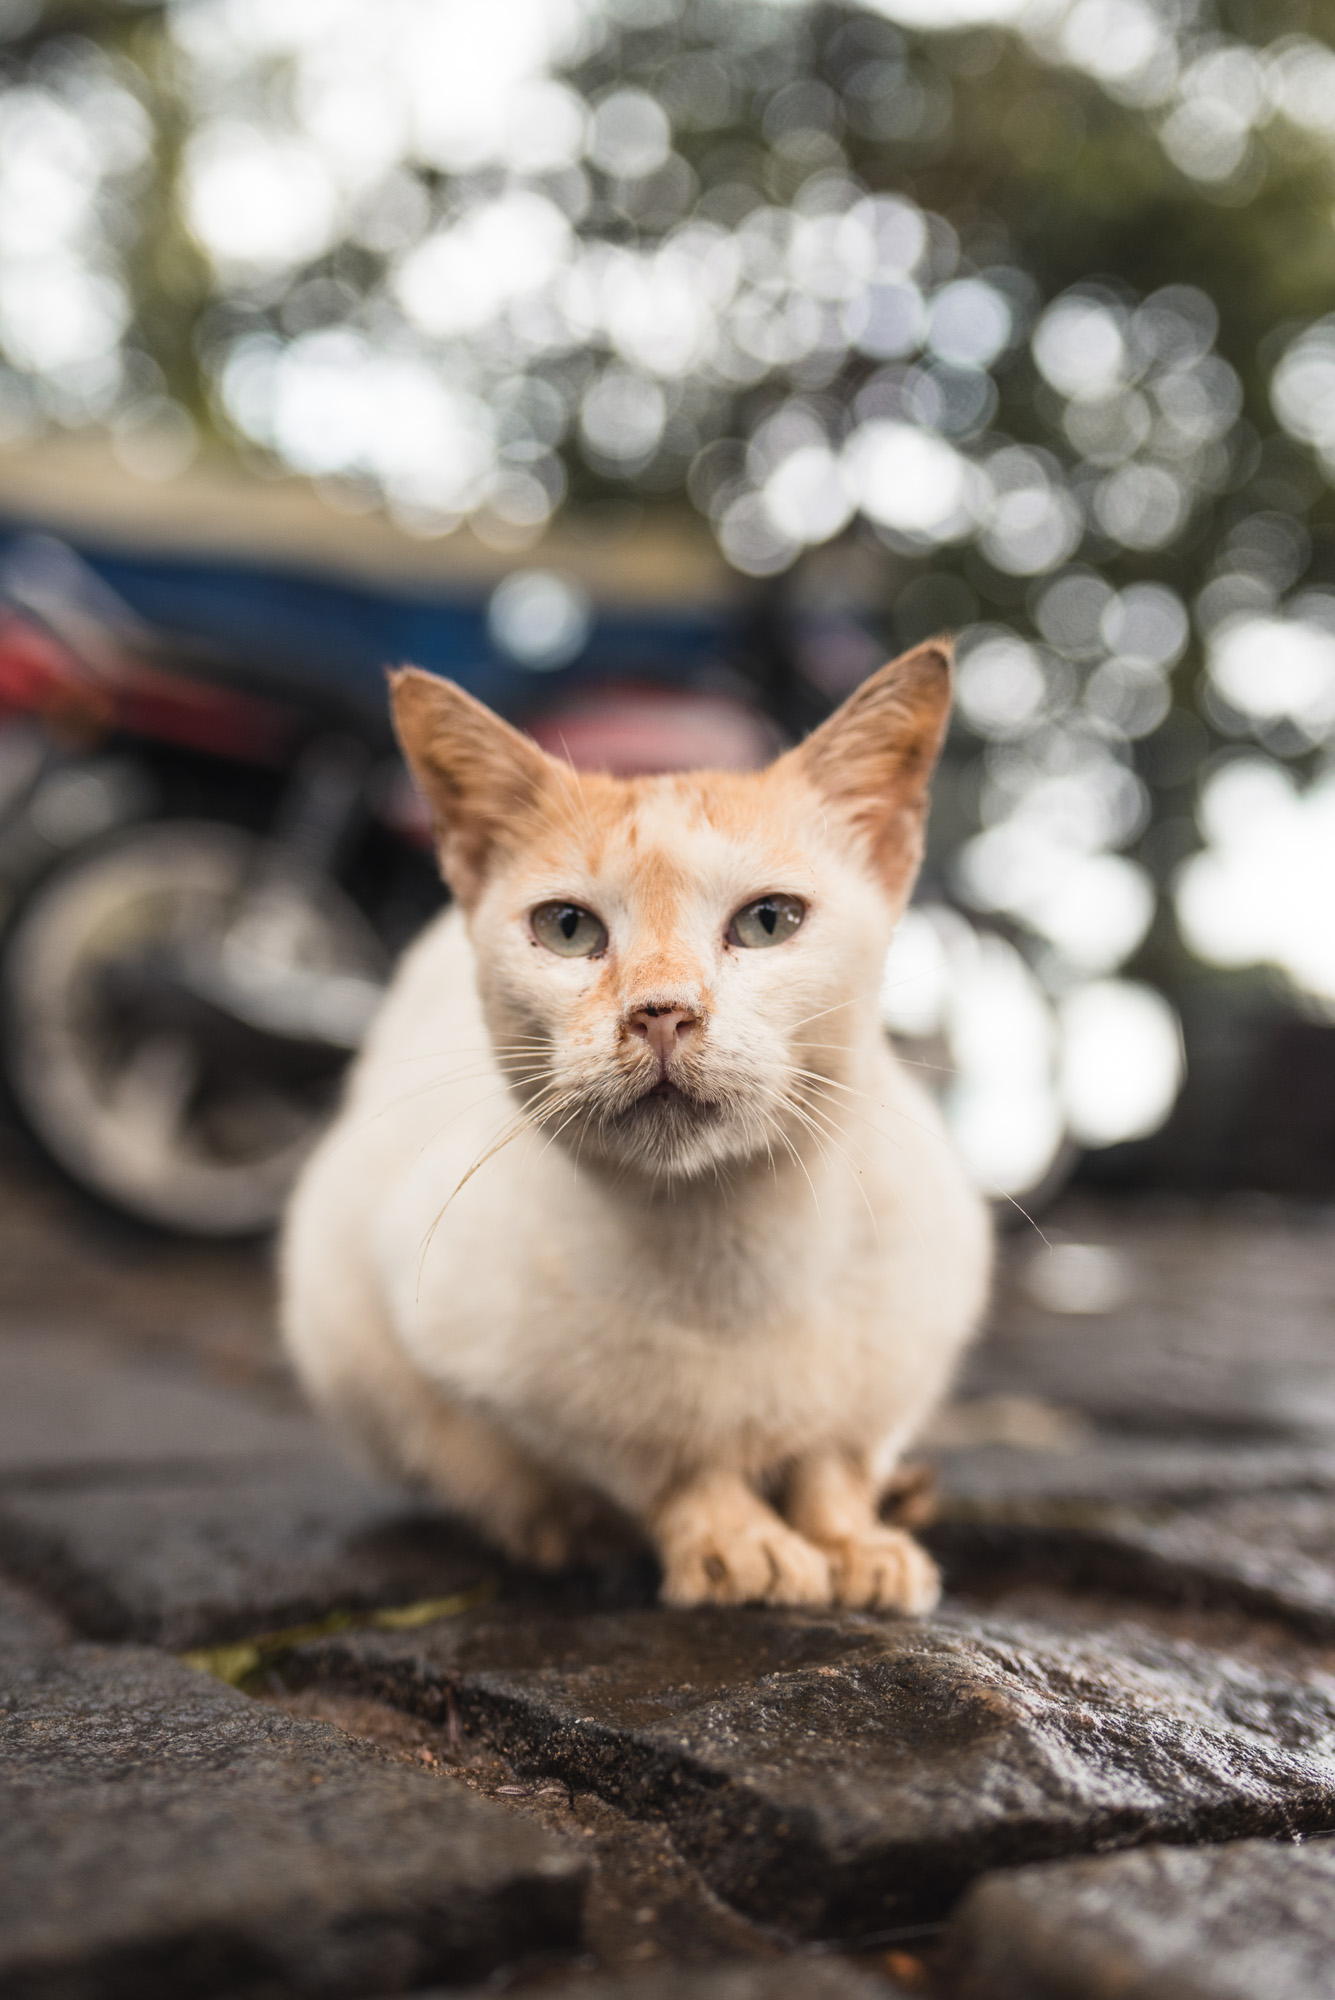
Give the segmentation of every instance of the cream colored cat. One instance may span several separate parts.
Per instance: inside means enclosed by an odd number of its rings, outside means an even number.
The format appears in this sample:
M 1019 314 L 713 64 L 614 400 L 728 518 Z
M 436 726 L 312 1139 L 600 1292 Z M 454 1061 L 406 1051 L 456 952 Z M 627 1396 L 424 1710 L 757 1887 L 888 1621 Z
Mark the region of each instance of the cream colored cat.
M 802 745 L 762 772 L 616 779 L 576 775 L 449 683 L 408 668 L 393 677 L 394 714 L 407 758 L 434 811 L 442 868 L 457 901 L 409 951 L 352 1075 L 342 1113 L 306 1169 L 291 1206 L 284 1255 L 286 1344 L 310 1392 L 389 1469 L 427 1488 L 515 1556 L 554 1567 L 578 1552 L 602 1511 L 637 1525 L 662 1557 L 665 1600 L 931 1608 L 939 1591 L 933 1564 L 905 1532 L 879 1523 L 876 1500 L 897 1455 L 940 1398 L 985 1299 L 989 1226 L 926 1095 L 899 1068 L 879 1024 L 877 998 L 886 948 L 919 866 L 929 781 L 949 710 L 949 653 L 932 643 L 880 671 Z

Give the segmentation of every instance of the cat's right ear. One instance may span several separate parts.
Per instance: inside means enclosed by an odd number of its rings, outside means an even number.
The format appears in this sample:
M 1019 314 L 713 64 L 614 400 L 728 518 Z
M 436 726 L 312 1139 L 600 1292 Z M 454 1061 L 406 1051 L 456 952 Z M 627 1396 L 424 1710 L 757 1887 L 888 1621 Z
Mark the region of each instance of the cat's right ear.
M 475 902 L 498 855 L 513 848 L 549 779 L 550 761 L 539 747 L 449 680 L 407 666 L 388 674 L 396 736 L 412 773 L 429 804 L 436 832 L 441 872 L 456 898 L 467 909 Z

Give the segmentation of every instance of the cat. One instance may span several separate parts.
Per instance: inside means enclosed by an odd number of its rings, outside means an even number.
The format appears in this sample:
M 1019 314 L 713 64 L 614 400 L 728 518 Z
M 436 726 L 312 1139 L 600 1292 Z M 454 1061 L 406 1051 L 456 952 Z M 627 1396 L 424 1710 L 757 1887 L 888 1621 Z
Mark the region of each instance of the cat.
M 304 1170 L 289 1210 L 282 1256 L 286 1347 L 309 1392 L 386 1468 L 428 1490 L 517 1560 L 557 1568 L 617 1521 L 649 1540 L 661 1559 L 664 1602 L 831 1604 L 924 1613 L 939 1595 L 936 1567 L 908 1533 L 880 1521 L 877 1503 L 899 1453 L 937 1404 L 985 1302 L 990 1227 L 931 1100 L 894 1057 L 877 1015 L 883 961 L 919 868 L 930 780 L 949 712 L 950 647 L 932 641 L 875 673 L 816 732 L 762 771 L 612 779 L 559 763 L 454 685 L 409 666 L 390 676 L 396 725 L 406 759 L 431 808 L 452 905 L 408 950 L 351 1075 L 341 1113 Z

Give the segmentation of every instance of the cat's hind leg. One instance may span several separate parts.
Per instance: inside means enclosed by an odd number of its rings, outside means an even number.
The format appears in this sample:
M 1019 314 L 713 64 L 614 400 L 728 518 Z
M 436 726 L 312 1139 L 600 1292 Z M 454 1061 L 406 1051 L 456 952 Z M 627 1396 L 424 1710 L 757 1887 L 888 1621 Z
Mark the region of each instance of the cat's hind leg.
M 788 1482 L 784 1511 L 797 1532 L 824 1552 L 830 1563 L 834 1601 L 854 1608 L 895 1610 L 921 1615 L 933 1609 L 940 1597 L 940 1578 L 934 1562 L 904 1530 L 882 1524 L 877 1513 L 877 1488 L 869 1465 L 858 1456 L 829 1451 L 810 1455 L 797 1464 Z
M 831 1603 L 831 1570 L 826 1555 L 786 1524 L 740 1474 L 715 1469 L 678 1484 L 653 1509 L 651 1524 L 664 1569 L 662 1601 L 680 1606 L 753 1602 L 825 1605 Z
M 471 1523 L 512 1561 L 548 1570 L 560 1569 L 582 1558 L 603 1556 L 619 1543 L 609 1509 L 595 1496 L 550 1473 L 487 1417 L 454 1402 L 419 1376 L 415 1384 L 411 1415 L 400 1405 L 376 1455 L 395 1472 Z
M 603 1553 L 609 1537 L 608 1509 L 594 1496 L 545 1468 L 487 1416 L 452 1400 L 416 1367 L 396 1337 L 372 1277 L 350 1249 L 337 1259 L 310 1233 L 293 1227 L 286 1246 L 283 1327 L 285 1346 L 308 1393 L 375 1469 L 428 1494 L 468 1522 L 512 1560 L 547 1569 L 559 1568 L 586 1552 Z

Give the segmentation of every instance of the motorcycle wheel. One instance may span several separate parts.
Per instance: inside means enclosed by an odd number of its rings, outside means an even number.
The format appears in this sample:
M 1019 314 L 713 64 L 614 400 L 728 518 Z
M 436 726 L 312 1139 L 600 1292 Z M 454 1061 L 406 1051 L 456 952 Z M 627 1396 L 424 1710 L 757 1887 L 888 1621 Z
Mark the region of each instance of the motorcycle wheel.
M 37 1140 L 76 1182 L 123 1213 L 169 1231 L 218 1238 L 252 1235 L 274 1226 L 299 1167 L 334 1106 L 341 1058 L 285 1074 L 281 1064 L 248 1062 L 245 1044 L 220 1050 L 190 1024 L 139 1019 L 117 994 L 117 975 L 159 954 L 212 946 L 225 937 L 262 857 L 262 842 L 240 829 L 211 821 L 143 824 L 75 857 L 37 886 L 9 934 L 0 963 L 4 1064 L 13 1098 Z M 304 892 L 300 971 L 366 980 L 383 977 L 383 958 L 372 928 L 336 885 L 322 881 Z

